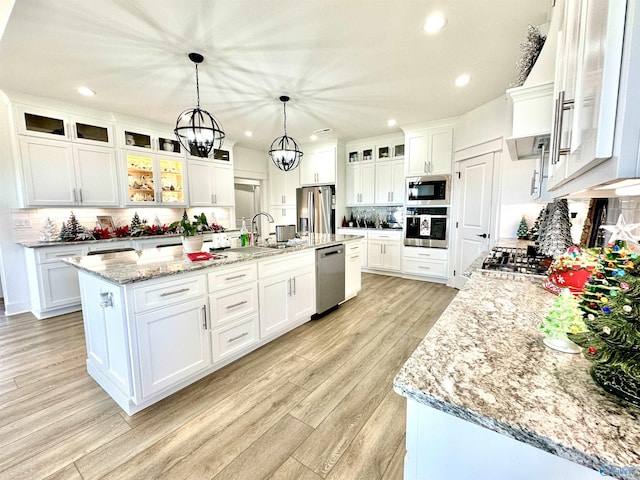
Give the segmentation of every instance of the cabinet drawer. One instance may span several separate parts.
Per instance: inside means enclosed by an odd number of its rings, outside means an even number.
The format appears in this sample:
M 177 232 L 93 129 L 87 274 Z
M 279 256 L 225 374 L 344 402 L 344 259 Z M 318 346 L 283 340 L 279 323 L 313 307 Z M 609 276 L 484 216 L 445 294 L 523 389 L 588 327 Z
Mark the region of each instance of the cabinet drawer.
M 36 249 L 37 262 L 42 263 L 49 263 L 58 261 L 62 258 L 76 256 L 82 256 L 86 254 L 86 248 L 75 245 L 72 246 Z
M 368 234 L 368 240 L 379 240 L 400 241 L 402 238 L 402 232 L 386 231 L 369 231 Z
M 245 320 L 235 324 L 231 325 L 212 331 L 213 361 L 218 362 L 243 350 L 258 341 L 258 315 L 255 314 Z
M 248 264 L 236 267 L 216 269 L 208 274 L 208 284 L 209 292 L 213 292 L 216 290 L 233 286 L 257 280 L 257 267 L 255 263 Z
M 447 271 L 448 262 L 438 261 L 424 261 L 405 258 L 403 262 L 403 273 L 415 275 L 434 277 L 441 277 L 445 278 L 448 276 Z
M 448 250 L 446 249 L 429 248 L 419 247 L 408 247 L 404 246 L 403 255 L 406 258 L 411 258 L 427 260 L 440 260 L 444 261 L 448 260 Z
M 135 310 L 137 312 L 141 312 L 173 304 L 206 294 L 205 275 L 201 275 L 189 277 L 182 277 L 178 279 L 137 288 L 133 291 Z
M 212 328 L 234 321 L 253 313 L 257 313 L 258 309 L 258 297 L 257 282 L 224 290 L 209 295 L 211 316 Z
M 305 267 L 309 265 L 315 265 L 315 250 L 310 249 L 298 254 L 288 254 L 280 255 L 268 260 L 261 260 L 258 265 L 259 278 L 262 278 L 284 272 L 290 272 L 301 267 Z
M 353 242 L 351 243 L 346 243 L 345 246 L 345 254 L 346 256 L 355 255 L 359 255 L 361 252 L 361 242 Z

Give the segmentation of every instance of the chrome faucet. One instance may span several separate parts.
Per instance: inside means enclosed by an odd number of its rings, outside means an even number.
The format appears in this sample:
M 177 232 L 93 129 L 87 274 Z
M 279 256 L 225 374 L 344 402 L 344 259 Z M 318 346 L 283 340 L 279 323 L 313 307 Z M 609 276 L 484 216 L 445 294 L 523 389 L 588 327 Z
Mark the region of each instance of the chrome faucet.
M 256 221 L 256 218 L 261 215 L 266 216 L 269 223 L 274 223 L 274 219 L 269 213 L 265 212 L 259 212 L 252 217 L 251 224 L 252 234 L 253 240 L 253 244 L 256 245 L 258 244 L 258 240 L 259 234 L 258 225 Z

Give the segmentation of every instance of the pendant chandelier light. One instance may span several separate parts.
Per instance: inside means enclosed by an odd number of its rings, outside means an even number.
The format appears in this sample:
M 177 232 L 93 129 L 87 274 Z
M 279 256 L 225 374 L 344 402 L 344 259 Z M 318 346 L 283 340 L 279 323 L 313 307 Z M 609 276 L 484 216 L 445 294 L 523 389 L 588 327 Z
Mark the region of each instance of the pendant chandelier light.
M 212 153 L 221 148 L 223 141 L 225 137 L 225 133 L 216 118 L 207 111 L 200 109 L 198 66 L 205 59 L 201 54 L 192 52 L 188 54 L 189 59 L 195 64 L 196 80 L 197 106 L 193 108 L 183 111 L 178 117 L 174 131 L 178 141 L 190 154 L 200 157 L 209 157 Z
M 298 143 L 294 138 L 287 136 L 286 125 L 286 103 L 290 98 L 287 96 L 282 96 L 278 99 L 283 102 L 284 120 L 284 135 L 275 139 L 272 143 L 268 153 L 276 167 L 284 171 L 294 170 L 299 164 L 303 153 Z

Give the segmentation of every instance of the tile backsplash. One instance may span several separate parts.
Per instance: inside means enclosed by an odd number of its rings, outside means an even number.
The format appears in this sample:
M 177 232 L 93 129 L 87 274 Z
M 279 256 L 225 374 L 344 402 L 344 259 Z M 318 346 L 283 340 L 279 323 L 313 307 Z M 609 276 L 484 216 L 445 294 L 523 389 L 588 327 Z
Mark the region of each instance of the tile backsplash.
M 54 221 L 59 231 L 63 222 L 67 222 L 72 212 L 74 213 L 78 222 L 88 230 L 92 230 L 97 224 L 97 216 L 111 216 L 115 226 L 130 225 L 133 216 L 137 212 L 141 220 L 145 220 L 150 225 L 154 223 L 157 216 L 161 224 L 169 224 L 182 218 L 184 208 L 125 208 L 103 209 L 79 208 L 42 208 L 12 209 L 11 214 L 13 234 L 15 242 L 21 242 L 36 241 L 41 235 L 42 230 L 48 218 Z M 190 217 L 204 212 L 210 224 L 215 222 L 226 228 L 231 228 L 231 209 L 219 207 L 202 207 L 198 208 L 186 208 L 187 212 Z

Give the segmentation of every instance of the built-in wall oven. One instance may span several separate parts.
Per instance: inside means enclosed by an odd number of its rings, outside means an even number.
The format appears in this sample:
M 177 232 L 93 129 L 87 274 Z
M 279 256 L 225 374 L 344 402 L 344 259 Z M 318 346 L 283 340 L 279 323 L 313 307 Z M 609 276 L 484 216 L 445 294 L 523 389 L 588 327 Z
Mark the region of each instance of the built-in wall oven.
M 450 175 L 432 175 L 430 176 L 407 177 L 406 182 L 406 206 L 433 205 L 448 205 L 450 202 Z
M 446 206 L 430 207 L 407 207 L 405 218 L 405 232 L 404 245 L 437 248 L 448 248 L 449 214 L 449 207 Z

